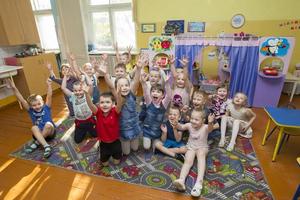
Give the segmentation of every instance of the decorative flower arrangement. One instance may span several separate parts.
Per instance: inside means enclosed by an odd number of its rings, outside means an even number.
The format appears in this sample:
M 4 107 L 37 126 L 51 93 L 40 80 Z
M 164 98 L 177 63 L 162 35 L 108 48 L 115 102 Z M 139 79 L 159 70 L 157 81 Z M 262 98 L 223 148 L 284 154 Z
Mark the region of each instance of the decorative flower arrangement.
M 172 49 L 173 47 L 173 43 L 172 38 L 166 37 L 154 37 L 149 44 L 149 45 L 151 49 L 152 50 L 156 52 L 164 51 L 168 51 Z

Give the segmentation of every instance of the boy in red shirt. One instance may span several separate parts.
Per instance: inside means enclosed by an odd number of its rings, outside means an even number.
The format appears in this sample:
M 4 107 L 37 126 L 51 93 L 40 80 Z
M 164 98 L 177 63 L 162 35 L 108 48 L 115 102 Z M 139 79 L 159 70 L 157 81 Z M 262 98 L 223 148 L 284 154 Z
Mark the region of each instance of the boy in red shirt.
M 100 143 L 100 161 L 103 166 L 108 166 L 109 162 L 109 159 L 112 155 L 114 164 L 119 164 L 122 156 L 122 152 L 121 143 L 119 139 L 120 137 L 119 132 L 120 134 L 119 125 L 119 118 L 121 109 L 124 102 L 123 98 L 121 96 L 120 92 L 116 92 L 115 90 L 111 92 L 105 92 L 100 95 L 99 107 L 98 107 L 92 103 L 91 97 L 89 93 L 87 88 L 85 88 L 85 92 L 88 105 L 91 110 L 97 118 L 96 131 L 97 131 L 98 139 Z M 116 106 L 114 106 L 114 98 L 112 97 L 116 97 Z

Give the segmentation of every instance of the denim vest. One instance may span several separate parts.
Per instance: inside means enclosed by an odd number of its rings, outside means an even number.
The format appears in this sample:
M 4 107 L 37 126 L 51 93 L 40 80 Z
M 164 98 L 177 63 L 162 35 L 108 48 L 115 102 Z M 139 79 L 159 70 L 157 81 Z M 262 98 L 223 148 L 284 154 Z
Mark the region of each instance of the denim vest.
M 100 92 L 98 86 L 98 81 L 96 76 L 94 74 L 93 76 L 93 91 L 92 98 L 93 104 L 95 104 L 99 102 L 100 94 Z
M 127 140 L 133 139 L 137 137 L 141 132 L 141 129 L 139 125 L 139 121 L 138 114 L 136 110 L 136 97 L 130 92 L 126 97 L 126 101 L 124 105 L 122 106 L 120 120 L 120 128 L 121 138 Z
M 161 129 L 160 127 L 163 122 L 166 110 L 162 104 L 161 105 L 159 108 L 155 107 L 153 103 L 152 103 L 147 107 L 146 116 L 143 126 L 143 136 L 152 139 L 157 139 L 161 137 Z

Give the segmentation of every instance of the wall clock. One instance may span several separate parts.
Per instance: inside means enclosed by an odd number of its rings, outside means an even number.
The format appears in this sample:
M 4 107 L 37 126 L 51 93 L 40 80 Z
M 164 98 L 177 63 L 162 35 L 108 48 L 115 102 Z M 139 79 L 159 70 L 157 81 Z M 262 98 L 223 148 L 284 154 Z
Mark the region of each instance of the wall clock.
M 245 18 L 244 15 L 240 14 L 237 14 L 233 16 L 231 20 L 231 24 L 233 28 L 239 28 L 243 26 L 245 22 Z

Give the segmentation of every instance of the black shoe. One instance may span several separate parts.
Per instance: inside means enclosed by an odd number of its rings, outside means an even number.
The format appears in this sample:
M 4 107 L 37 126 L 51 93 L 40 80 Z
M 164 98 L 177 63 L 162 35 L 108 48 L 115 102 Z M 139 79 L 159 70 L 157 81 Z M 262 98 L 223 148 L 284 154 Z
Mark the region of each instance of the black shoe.
M 180 161 L 184 163 L 185 158 L 183 154 L 175 154 L 175 158 Z

